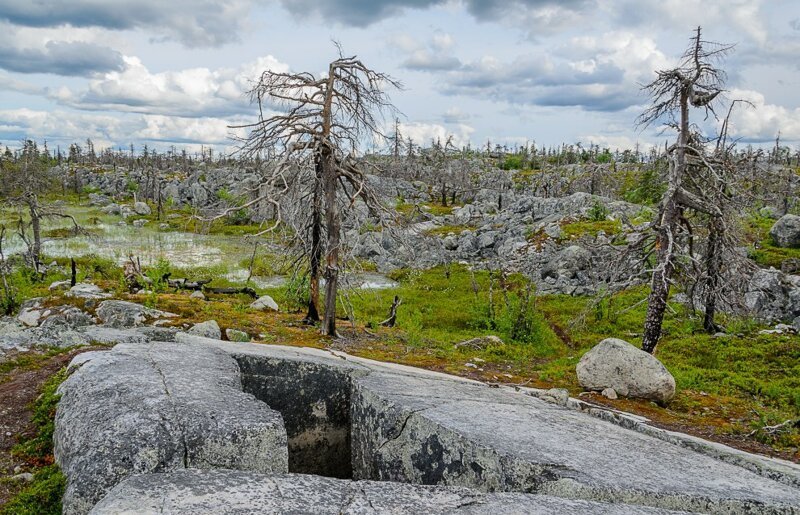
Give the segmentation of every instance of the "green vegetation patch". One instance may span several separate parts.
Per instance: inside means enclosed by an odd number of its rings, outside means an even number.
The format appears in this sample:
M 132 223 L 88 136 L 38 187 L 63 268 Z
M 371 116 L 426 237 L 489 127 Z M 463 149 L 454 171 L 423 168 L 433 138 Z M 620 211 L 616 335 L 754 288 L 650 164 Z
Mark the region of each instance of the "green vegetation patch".
M 53 437 L 55 412 L 60 396 L 56 394 L 57 387 L 67 378 L 67 369 L 63 368 L 47 380 L 43 386 L 41 394 L 34 403 L 32 420 L 36 428 L 35 433 L 31 438 L 22 441 L 11 450 L 13 455 L 33 465 L 40 467 L 35 473 L 32 481 L 0 510 L 1 515 L 23 515 L 60 514 L 62 510 L 61 501 L 64 492 L 66 481 L 58 466 L 53 463 Z

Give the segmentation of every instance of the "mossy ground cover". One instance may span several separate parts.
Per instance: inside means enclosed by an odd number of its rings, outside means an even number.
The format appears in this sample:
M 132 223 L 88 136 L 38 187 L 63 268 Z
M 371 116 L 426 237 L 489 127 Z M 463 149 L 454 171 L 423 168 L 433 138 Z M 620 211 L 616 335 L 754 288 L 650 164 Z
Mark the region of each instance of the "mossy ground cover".
M 300 323 L 303 315 L 297 292 L 282 288 L 258 289 L 273 296 L 285 312 L 267 313 L 247 309 L 252 299 L 246 296 L 210 295 L 207 302 L 189 298 L 189 292 L 165 291 L 150 295 L 127 295 L 124 291 L 120 270 L 113 262 L 91 257 L 79 258 L 79 279 L 87 279 L 115 292 L 115 296 L 181 315 L 169 323 L 181 327 L 215 318 L 221 327 L 246 331 L 254 341 L 277 344 L 338 348 L 360 356 L 430 368 L 486 381 L 519 384 L 544 388 L 565 387 L 575 396 L 581 393 L 574 370 L 581 356 L 605 337 L 619 337 L 638 345 L 645 312 L 646 287 L 625 291 L 599 302 L 592 298 L 549 295 L 532 298 L 523 336 L 515 328 L 515 311 L 524 295 L 524 281 L 518 276 L 509 277 L 506 294 L 495 277 L 491 295 L 494 314 L 489 312 L 490 280 L 487 271 L 471 271 L 463 266 L 440 267 L 425 271 L 402 270 L 390 275 L 400 286 L 390 290 L 353 290 L 341 293 L 341 314 L 353 317 L 339 322 L 344 339 L 331 340 L 321 337 L 316 329 Z M 657 423 L 761 452 L 775 452 L 786 458 L 800 460 L 800 431 L 794 429 L 771 436 L 757 429 L 796 417 L 800 409 L 800 338 L 788 335 L 760 335 L 758 323 L 721 317 L 720 322 L 731 336 L 715 337 L 703 333 L 699 319 L 675 303 L 665 319 L 664 335 L 656 353 L 676 378 L 679 393 L 666 409 L 638 399 L 610 401 L 592 394 L 591 400 L 645 415 Z M 225 267 L 213 266 L 173 271 L 173 277 L 212 278 L 216 287 L 235 284 L 225 277 Z M 285 271 L 280 255 L 269 253 L 257 259 L 254 267 L 260 275 Z M 603 230 L 610 235 L 617 227 L 616 221 L 574 221 L 575 235 Z M 498 335 L 505 343 L 484 348 L 456 347 L 457 342 L 489 334 Z M 378 326 L 386 316 L 395 294 L 402 299 L 396 328 Z M 66 277 L 61 273 L 30 284 L 25 296 L 45 296 L 48 281 Z M 763 241 L 766 221 L 757 224 Z M 59 303 L 67 299 L 55 298 L 50 302 Z
M 40 394 L 31 405 L 33 430 L 30 435 L 21 439 L 11 452 L 15 459 L 23 461 L 33 472 L 33 480 L 20 490 L 0 508 L 0 515 L 55 515 L 61 513 L 61 500 L 65 486 L 65 479 L 58 466 L 54 463 L 53 452 L 54 413 L 60 396 L 55 391 L 67 376 L 66 368 L 63 368 L 44 382 Z

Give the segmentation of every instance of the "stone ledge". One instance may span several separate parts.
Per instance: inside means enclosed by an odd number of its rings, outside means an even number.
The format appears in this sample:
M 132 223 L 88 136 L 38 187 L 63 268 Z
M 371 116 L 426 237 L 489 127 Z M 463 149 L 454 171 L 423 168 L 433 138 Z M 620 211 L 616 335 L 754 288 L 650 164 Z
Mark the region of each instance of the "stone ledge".
M 69 401 L 60 407 L 57 422 L 57 452 L 59 431 L 67 435 L 74 453 L 83 448 L 89 462 L 106 466 L 131 459 L 131 438 L 114 433 L 98 441 L 86 436 L 86 431 L 70 434 L 72 424 L 103 428 L 111 422 L 87 413 L 103 412 L 106 399 L 95 393 L 95 384 L 118 384 L 124 393 L 133 368 L 126 361 L 133 355 L 139 369 L 160 369 L 186 402 L 200 402 L 212 393 L 219 404 L 244 395 L 248 400 L 240 409 L 272 412 L 267 405 L 282 412 L 283 440 L 272 439 L 273 453 L 288 452 L 289 465 L 311 467 L 301 472 L 407 483 L 466 487 L 480 493 L 491 491 L 546 494 L 564 498 L 620 504 L 700 512 L 749 513 L 800 513 L 800 490 L 790 484 L 762 476 L 710 453 L 700 453 L 679 442 L 622 427 L 633 422 L 615 419 L 614 423 L 577 411 L 574 399 L 566 399 L 572 409 L 543 401 L 525 392 L 506 387 L 491 388 L 482 383 L 410 367 L 373 361 L 316 349 L 225 342 L 178 334 L 178 344 L 123 344 L 86 363 L 78 371 L 84 384 L 89 394 L 83 404 Z M 240 468 L 249 450 L 239 447 L 240 460 L 229 465 L 213 459 L 201 464 L 170 462 L 160 468 L 135 466 L 113 476 L 104 492 L 129 474 L 201 466 L 205 468 Z M 193 456 L 195 442 L 173 443 L 174 433 L 186 434 L 178 415 L 174 424 L 149 440 L 164 441 L 158 452 L 172 453 L 181 448 Z M 161 411 L 162 395 L 151 395 L 153 405 L 121 403 L 133 411 L 125 416 L 148 418 Z M 71 485 L 84 472 L 80 466 L 63 466 Z M 145 387 L 159 389 L 150 372 L 134 374 Z M 197 424 L 200 443 L 205 433 L 200 409 L 188 424 Z M 137 425 L 124 422 L 121 427 L 138 438 Z M 321 462 L 344 464 L 350 454 L 350 466 L 320 467 Z M 242 393 L 242 387 L 264 403 Z M 71 465 L 58 451 L 59 462 Z M 142 363 L 143 355 L 154 362 Z
M 141 475 L 128 479 L 113 489 L 92 511 L 91 515 L 117 515 L 121 513 L 157 513 L 175 515 L 220 515 L 250 513 L 283 513 L 323 515 L 389 513 L 406 513 L 491 515 L 516 514 L 596 514 L 665 515 L 679 512 L 636 506 L 624 506 L 540 495 L 513 493 L 481 493 L 462 488 L 426 486 L 387 482 L 339 480 L 325 477 L 293 474 L 272 476 L 240 471 L 203 471 L 188 469 L 170 473 Z

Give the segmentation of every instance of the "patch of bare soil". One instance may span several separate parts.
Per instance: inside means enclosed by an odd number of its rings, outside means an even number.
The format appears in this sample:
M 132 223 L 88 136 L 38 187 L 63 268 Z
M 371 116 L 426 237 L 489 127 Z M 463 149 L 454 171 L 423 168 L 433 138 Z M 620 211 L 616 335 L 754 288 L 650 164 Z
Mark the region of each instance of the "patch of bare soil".
M 35 429 L 31 421 L 32 417 L 31 404 L 40 394 L 43 383 L 52 375 L 68 364 L 75 355 L 94 348 L 82 348 L 69 352 L 45 358 L 36 363 L 36 367 L 22 366 L 0 375 L 0 507 L 4 505 L 20 490 L 27 484 L 22 480 L 15 480 L 11 478 L 22 472 L 34 472 L 35 465 L 26 463 L 11 455 L 12 448 L 23 438 L 32 436 Z

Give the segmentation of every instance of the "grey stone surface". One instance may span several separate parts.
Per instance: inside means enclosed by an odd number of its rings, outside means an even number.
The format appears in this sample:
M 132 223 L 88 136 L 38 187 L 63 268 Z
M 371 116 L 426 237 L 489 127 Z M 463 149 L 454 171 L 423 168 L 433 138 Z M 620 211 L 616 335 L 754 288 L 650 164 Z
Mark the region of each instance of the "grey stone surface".
M 275 300 L 269 295 L 265 295 L 260 297 L 249 306 L 251 309 L 262 310 L 266 310 L 279 311 L 279 307 Z
M 540 495 L 513 493 L 483 493 L 462 488 L 427 486 L 387 482 L 363 481 L 355 482 L 310 475 L 267 475 L 237 471 L 202 471 L 189 469 L 162 474 L 147 474 L 128 479 L 112 490 L 92 511 L 92 515 L 118 515 L 122 513 L 143 513 L 207 515 L 240 514 L 244 513 L 337 515 L 344 514 L 481 514 L 489 515 L 518 514 L 542 515 L 547 514 L 665 514 L 678 512 L 635 506 L 625 506 Z
M 118 328 L 137 327 L 158 319 L 175 317 L 175 314 L 149 308 L 132 302 L 117 300 L 107 300 L 100 303 L 96 310 L 97 315 L 105 325 Z
M 151 209 L 147 203 L 139 201 L 134 203 L 133 207 L 133 211 L 137 214 L 142 216 L 146 216 L 151 214 Z
M 166 471 L 184 467 L 245 469 L 260 472 L 285 472 L 287 468 L 286 437 L 280 415 L 249 395 L 242 392 L 238 366 L 232 357 L 214 348 L 197 346 L 189 349 L 179 344 L 128 343 L 117 345 L 112 351 L 84 353 L 75 358 L 70 366 L 74 371 L 58 390 L 62 395 L 57 411 L 54 443 L 56 459 L 68 480 L 64 500 L 64 514 L 86 513 L 118 482 L 132 474 Z
M 795 248 L 800 246 L 800 216 L 790 214 L 786 214 L 776 221 L 770 230 L 770 234 L 777 246 Z
M 208 338 L 217 339 L 221 339 L 222 333 L 218 323 L 214 320 L 210 320 L 201 323 L 197 323 L 187 331 L 187 333 Z
M 231 328 L 225 330 L 226 337 L 229 341 L 236 342 L 249 342 L 250 338 L 249 334 L 243 331 Z
M 194 448 L 173 440 L 186 433 L 184 427 L 161 406 L 164 402 L 179 410 L 178 396 L 132 394 L 157 389 L 154 367 L 164 372 L 167 384 L 180 377 L 193 392 L 196 382 L 215 383 L 234 359 L 243 389 L 284 415 L 289 471 L 338 474 L 347 470 L 320 470 L 325 464 L 350 462 L 353 478 L 420 484 L 465 487 L 481 492 L 517 492 L 511 496 L 538 494 L 623 505 L 621 513 L 634 512 L 644 506 L 700 512 L 739 513 L 800 513 L 800 466 L 754 456 L 717 445 L 711 452 L 687 438 L 648 435 L 641 426 L 634 432 L 614 423 L 507 388 L 491 388 L 484 384 L 408 367 L 375 362 L 329 351 L 217 341 L 180 333 L 175 336 L 181 344 L 125 344 L 92 359 L 77 357 L 76 366 L 89 359 L 62 388 L 66 392 L 57 419 L 56 454 L 69 480 L 68 496 L 100 482 L 103 478 L 80 476 L 87 466 L 97 474 L 116 472 L 115 480 L 104 483 L 103 492 L 131 473 L 116 473 L 134 462 L 135 472 L 164 471 L 181 468 L 180 449 Z M 236 489 L 231 481 L 204 483 L 210 475 L 183 482 L 179 489 L 212 504 L 218 494 L 230 505 L 249 502 L 249 488 Z M 138 492 L 114 497 L 114 502 L 158 502 L 173 502 L 172 486 L 167 483 L 157 487 L 140 487 Z M 486 513 L 526 513 L 518 507 L 505 508 L 500 501 L 486 504 Z M 214 396 L 226 406 L 242 392 L 232 387 Z M 299 486 L 296 495 L 312 500 L 318 488 Z M 174 513 L 189 513 L 203 504 L 190 504 L 186 511 L 177 503 Z M 71 453 L 64 453 L 62 431 L 71 445 Z M 141 441 L 163 442 L 156 449 Z M 202 400 L 197 411 L 210 412 Z M 394 494 L 388 493 L 378 499 L 391 500 Z M 580 402 L 567 398 L 567 407 Z M 207 461 L 204 468 L 218 468 Z
M 600 391 L 610 388 L 623 397 L 631 397 L 648 399 L 663 403 L 670 401 L 675 393 L 675 380 L 666 368 L 654 356 L 635 347 L 626 341 L 614 338 L 607 338 L 583 355 L 576 368 L 579 383 L 585 390 Z
M 89 283 L 78 283 L 70 289 L 64 294 L 69 297 L 88 299 L 98 299 L 109 298 L 111 295 L 105 292 L 99 286 Z

